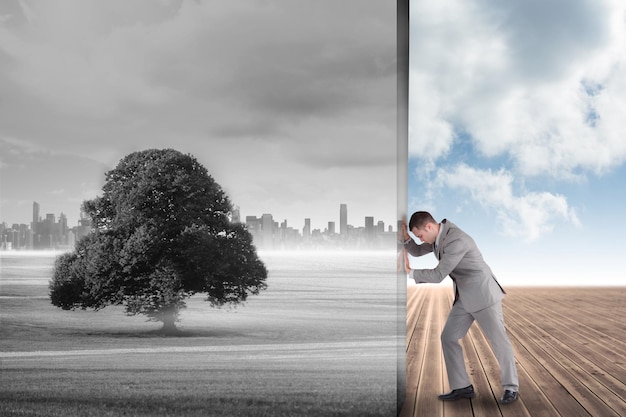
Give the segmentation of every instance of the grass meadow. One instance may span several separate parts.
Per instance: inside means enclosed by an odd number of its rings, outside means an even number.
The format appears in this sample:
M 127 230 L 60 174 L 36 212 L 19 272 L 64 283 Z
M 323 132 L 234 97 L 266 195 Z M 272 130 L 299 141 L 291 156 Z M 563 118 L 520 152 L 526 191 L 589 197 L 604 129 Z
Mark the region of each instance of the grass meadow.
M 404 346 L 404 339 L 397 336 L 398 296 L 394 254 L 385 253 L 337 254 L 261 254 L 269 270 L 268 289 L 241 306 L 231 309 L 212 309 L 199 295 L 189 299 L 179 324 L 182 333 L 175 337 L 162 336 L 157 331 L 161 324 L 149 322 L 142 316 L 126 316 L 121 307 L 108 307 L 100 311 L 63 311 L 51 305 L 47 295 L 47 285 L 54 256 L 2 253 L 0 268 L 0 416 L 13 416 L 395 416 L 397 412 L 398 345 Z

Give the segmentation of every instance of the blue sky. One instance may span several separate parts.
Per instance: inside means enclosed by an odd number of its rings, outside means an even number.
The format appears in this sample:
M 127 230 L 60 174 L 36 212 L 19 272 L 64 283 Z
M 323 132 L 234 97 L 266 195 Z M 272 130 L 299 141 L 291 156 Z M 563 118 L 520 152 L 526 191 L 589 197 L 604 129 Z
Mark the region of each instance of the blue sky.
M 435 2 L 411 1 L 409 100 L 409 211 L 430 210 L 437 219 L 448 218 L 474 237 L 498 278 L 503 284 L 604 285 L 625 285 L 626 211 L 626 129 L 623 121 L 626 114 L 626 7 L 622 1 L 601 0 L 503 2 L 452 0 Z M 415 266 L 430 265 L 433 260 L 420 260 Z

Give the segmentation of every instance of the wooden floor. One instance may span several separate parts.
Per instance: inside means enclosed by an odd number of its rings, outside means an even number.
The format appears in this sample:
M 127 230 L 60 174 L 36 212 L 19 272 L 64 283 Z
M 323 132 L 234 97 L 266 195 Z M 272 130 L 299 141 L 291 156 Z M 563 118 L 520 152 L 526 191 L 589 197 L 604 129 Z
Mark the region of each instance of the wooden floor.
M 474 323 L 468 334 L 462 341 L 469 373 L 476 391 L 476 398 L 447 402 L 439 401 L 436 395 L 449 391 L 439 337 L 452 302 L 452 287 L 443 285 L 420 285 L 407 287 L 407 394 L 399 416 L 406 417 L 472 416 L 481 417 L 502 416 L 553 417 L 569 417 L 588 416 L 599 417 L 626 416 L 626 287 L 608 288 L 508 288 L 503 304 L 505 324 L 515 352 L 520 383 L 519 400 L 505 406 L 497 403 L 502 394 L 497 361 L 478 326 Z

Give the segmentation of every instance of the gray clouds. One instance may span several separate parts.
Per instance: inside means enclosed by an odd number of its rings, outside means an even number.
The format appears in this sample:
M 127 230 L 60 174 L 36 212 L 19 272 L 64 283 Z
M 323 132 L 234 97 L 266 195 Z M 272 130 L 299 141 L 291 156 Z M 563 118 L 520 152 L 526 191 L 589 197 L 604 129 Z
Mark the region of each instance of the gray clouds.
M 334 220 L 339 203 L 363 204 L 364 212 L 393 222 L 395 193 L 395 4 L 355 1 L 329 2 L 287 1 L 232 2 L 222 1 L 93 1 L 67 0 L 51 2 L 22 0 L 0 6 L 0 61 L 5 63 L 0 71 L 0 124 L 0 142 L 10 140 L 92 160 L 111 168 L 128 152 L 149 147 L 171 147 L 194 154 L 229 192 L 235 203 L 251 214 L 273 212 L 278 218 L 295 215 L 293 222 L 300 223 L 303 216 L 318 218 L 315 212 L 297 212 L 287 191 L 283 197 L 279 191 L 305 187 L 315 178 L 315 187 L 334 189 L 332 197 L 340 200 L 319 201 L 319 205 L 330 205 L 328 214 L 320 207 L 318 221 Z M 374 175 L 384 199 L 379 203 L 363 199 L 368 188 L 360 183 Z M 100 166 L 90 175 L 102 175 Z

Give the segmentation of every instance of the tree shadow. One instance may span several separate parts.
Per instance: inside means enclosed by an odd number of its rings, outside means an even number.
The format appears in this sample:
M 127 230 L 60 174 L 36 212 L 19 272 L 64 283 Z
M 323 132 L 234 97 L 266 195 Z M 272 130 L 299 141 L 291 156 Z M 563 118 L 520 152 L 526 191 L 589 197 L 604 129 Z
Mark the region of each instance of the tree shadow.
M 165 339 L 188 338 L 222 338 L 243 337 L 248 336 L 244 333 L 221 329 L 180 329 L 163 331 L 160 327 L 159 329 L 133 330 L 107 331 L 108 330 L 81 332 L 73 332 L 74 336 L 80 334 L 85 336 L 92 337 L 127 338 L 136 339 Z
M 183 329 L 177 328 L 173 330 L 156 329 L 146 332 L 146 335 L 153 337 L 166 338 L 218 338 L 244 336 L 246 335 L 243 333 L 221 329 Z

